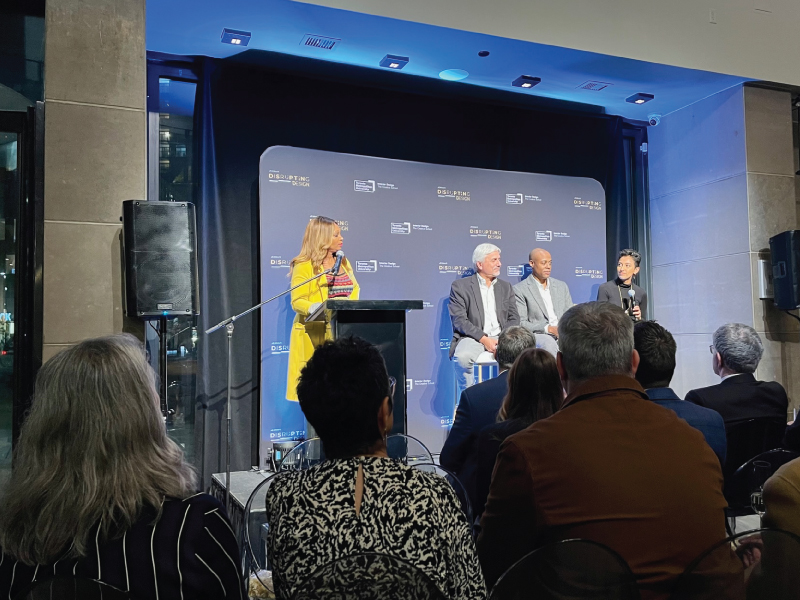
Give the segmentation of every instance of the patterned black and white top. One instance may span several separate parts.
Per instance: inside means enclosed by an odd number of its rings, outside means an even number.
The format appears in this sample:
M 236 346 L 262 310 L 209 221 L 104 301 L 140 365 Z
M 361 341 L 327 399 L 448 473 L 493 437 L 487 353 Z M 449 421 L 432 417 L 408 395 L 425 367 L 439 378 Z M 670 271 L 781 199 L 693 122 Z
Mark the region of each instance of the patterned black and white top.
M 136 598 L 160 600 L 244 600 L 245 594 L 239 571 L 239 549 L 223 506 L 218 500 L 206 494 L 200 494 L 184 499 L 167 499 L 163 502 L 161 516 L 156 520 L 156 510 L 146 509 L 136 523 L 120 537 L 106 542 L 91 540 L 86 557 L 79 559 L 62 559 L 48 565 L 29 566 L 5 554 L 0 555 L 0 600 L 11 599 L 35 581 L 41 581 L 53 576 L 75 576 L 98 580 L 121 590 L 128 591 Z
M 470 531 L 454 491 L 446 481 L 437 475 L 420 471 L 387 458 L 373 457 L 357 457 L 351 459 L 331 460 L 307 470 L 282 474 L 271 484 L 266 497 L 267 520 L 269 524 L 268 551 L 273 570 L 273 578 L 278 598 L 288 598 L 320 567 L 346 556 L 368 552 L 394 556 L 412 564 L 426 574 L 450 600 L 486 598 L 486 589 Z M 364 485 L 359 515 L 355 509 L 355 487 L 359 463 L 363 465 Z

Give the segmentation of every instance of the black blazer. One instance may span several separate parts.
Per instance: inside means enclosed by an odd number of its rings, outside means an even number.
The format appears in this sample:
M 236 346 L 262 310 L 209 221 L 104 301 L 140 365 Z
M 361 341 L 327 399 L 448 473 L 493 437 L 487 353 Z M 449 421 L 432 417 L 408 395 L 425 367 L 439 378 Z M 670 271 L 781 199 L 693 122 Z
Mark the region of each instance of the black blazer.
M 455 280 L 451 286 L 449 305 L 449 311 L 454 332 L 450 347 L 450 359 L 454 354 L 456 346 L 461 338 L 469 337 L 479 341 L 485 334 L 483 327 L 485 318 L 478 279 L 481 275 L 475 275 Z M 510 283 L 497 279 L 494 288 L 496 309 L 498 321 L 502 329 L 520 324 L 515 294 Z
M 468 492 L 474 488 L 474 480 L 477 462 L 477 435 L 485 427 L 496 422 L 497 415 L 507 390 L 507 378 L 508 372 L 504 371 L 497 377 L 467 388 L 462 392 L 452 428 L 442 449 L 440 457 L 440 465 L 455 473 Z
M 597 297 L 597 301 L 608 302 L 620 306 L 624 311 L 628 309 L 630 300 L 627 289 L 620 290 L 618 284 L 620 283 L 618 279 L 614 279 L 599 286 Z M 641 319 L 646 321 L 647 305 L 647 294 L 645 290 L 635 284 L 630 285 L 635 292 L 635 298 L 639 304 L 641 311 Z M 620 291 L 622 291 L 622 299 L 620 299 Z
M 764 418 L 787 419 L 788 401 L 786 392 L 780 383 L 757 381 L 752 374 L 741 374 L 726 379 L 718 384 L 689 391 L 684 400 L 716 411 L 721 415 L 726 427 L 754 418 Z

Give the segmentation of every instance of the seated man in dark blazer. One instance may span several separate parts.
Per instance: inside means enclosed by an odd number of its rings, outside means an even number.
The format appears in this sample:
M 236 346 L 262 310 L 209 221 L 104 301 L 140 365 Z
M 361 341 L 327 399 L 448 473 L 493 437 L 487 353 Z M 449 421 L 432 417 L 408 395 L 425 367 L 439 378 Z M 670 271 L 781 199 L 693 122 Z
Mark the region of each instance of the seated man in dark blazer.
M 450 358 L 455 360 L 456 375 L 461 390 L 474 384 L 473 366 L 477 358 L 485 351 L 495 353 L 498 336 L 505 328 L 521 324 L 517 309 L 516 298 L 510 283 L 499 279 L 501 270 L 500 249 L 493 244 L 483 243 L 475 248 L 472 259 L 476 271 L 475 275 L 455 280 L 451 285 L 449 304 L 449 312 L 453 329 L 453 335 L 450 347 Z
M 721 378 L 720 384 L 688 391 L 685 400 L 714 410 L 722 416 L 726 428 L 750 419 L 761 418 L 787 419 L 788 399 L 785 389 L 778 382 L 769 382 L 757 381 L 753 375 L 763 355 L 763 346 L 760 337 L 752 327 L 737 322 L 720 326 L 713 334 L 711 347 L 713 372 Z
M 654 321 L 641 321 L 634 325 L 634 346 L 639 354 L 640 362 L 635 377 L 645 390 L 649 398 L 657 404 L 671 410 L 693 427 L 699 430 L 719 459 L 721 466 L 725 464 L 727 440 L 723 419 L 717 412 L 680 399 L 669 386 L 675 369 L 677 345 L 671 333 Z
M 486 426 L 496 422 L 497 415 L 507 391 L 507 374 L 516 359 L 525 349 L 536 347 L 536 339 L 534 335 L 521 326 L 514 326 L 506 329 L 500 334 L 495 355 L 501 373 L 496 377 L 467 388 L 462 392 L 452 428 L 442 449 L 440 457 L 440 465 L 455 473 L 468 490 L 472 490 L 477 462 L 476 450 L 478 433 Z
M 640 360 L 634 348 L 633 323 L 620 307 L 598 301 L 572 306 L 559 321 L 558 370 L 568 395 L 559 411 L 504 440 L 497 458 L 486 507 L 482 516 L 478 550 L 487 585 L 491 587 L 505 570 L 533 549 L 553 541 L 577 538 L 589 539 L 610 547 L 627 562 L 636 578 L 642 598 L 668 598 L 676 579 L 702 551 L 725 539 L 723 482 L 720 462 L 699 432 L 672 412 L 651 402 L 634 376 Z M 740 578 L 742 565 L 738 558 L 721 566 L 720 576 L 734 569 Z

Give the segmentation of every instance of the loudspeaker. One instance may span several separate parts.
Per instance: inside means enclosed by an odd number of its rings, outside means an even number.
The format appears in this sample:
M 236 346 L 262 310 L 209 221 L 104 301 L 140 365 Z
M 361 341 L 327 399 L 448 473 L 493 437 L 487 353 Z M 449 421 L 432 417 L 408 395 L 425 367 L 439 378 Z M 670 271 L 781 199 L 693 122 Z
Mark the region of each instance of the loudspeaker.
M 192 203 L 129 200 L 123 202 L 123 238 L 125 262 L 126 315 L 146 318 L 167 316 L 172 317 L 199 314 L 199 299 L 195 209 Z
M 792 310 L 800 307 L 800 230 L 788 230 L 769 239 L 773 277 L 774 305 L 781 310 Z

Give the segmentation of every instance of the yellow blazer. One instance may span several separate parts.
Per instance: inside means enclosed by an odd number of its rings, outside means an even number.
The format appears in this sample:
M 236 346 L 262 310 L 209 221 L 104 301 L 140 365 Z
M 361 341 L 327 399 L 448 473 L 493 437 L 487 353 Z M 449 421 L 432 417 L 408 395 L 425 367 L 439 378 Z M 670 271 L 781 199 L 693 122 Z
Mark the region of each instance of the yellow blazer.
M 305 321 L 313 304 L 324 302 L 328 297 L 328 289 L 325 275 L 292 291 L 291 296 L 291 305 L 296 314 L 291 331 L 286 396 L 287 400 L 298 401 L 296 387 L 300 372 L 317 347 L 327 339 L 333 339 L 329 323 Z M 292 274 L 290 288 L 320 272 L 319 268 L 313 271 L 310 260 L 295 264 Z M 354 286 L 349 299 L 355 300 L 359 298 L 360 289 L 349 263 L 346 259 L 342 263 L 342 268 L 347 272 Z

